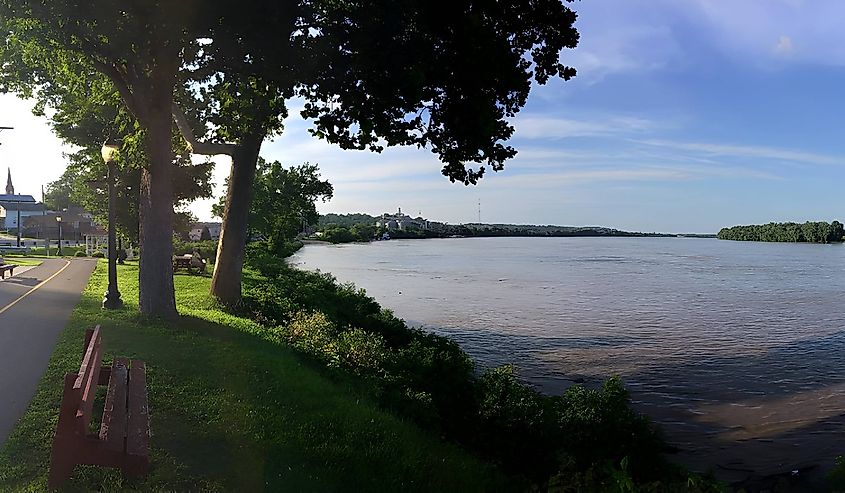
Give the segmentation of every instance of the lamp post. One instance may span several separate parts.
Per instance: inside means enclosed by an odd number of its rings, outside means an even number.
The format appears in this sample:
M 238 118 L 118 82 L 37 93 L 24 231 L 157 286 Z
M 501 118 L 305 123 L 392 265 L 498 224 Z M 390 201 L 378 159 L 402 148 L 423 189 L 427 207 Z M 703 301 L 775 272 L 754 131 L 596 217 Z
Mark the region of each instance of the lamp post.
M 102 156 L 108 167 L 107 182 L 108 192 L 108 288 L 103 300 L 102 307 L 105 309 L 117 309 L 122 308 L 123 304 L 117 285 L 117 268 L 116 263 L 117 259 L 115 226 L 116 218 L 116 192 L 115 188 L 116 168 L 114 160 L 121 143 L 113 141 L 108 141 L 102 145 L 101 152 Z
M 62 256 L 62 218 L 59 214 L 58 216 L 57 214 L 56 219 L 58 226 L 58 249 L 57 256 Z

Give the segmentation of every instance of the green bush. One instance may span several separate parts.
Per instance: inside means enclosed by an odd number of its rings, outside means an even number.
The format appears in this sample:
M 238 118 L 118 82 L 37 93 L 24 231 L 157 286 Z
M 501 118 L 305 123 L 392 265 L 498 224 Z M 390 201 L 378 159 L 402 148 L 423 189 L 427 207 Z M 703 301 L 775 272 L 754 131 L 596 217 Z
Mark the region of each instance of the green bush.
M 357 328 L 353 328 L 339 334 L 334 345 L 330 361 L 333 365 L 350 368 L 356 372 L 367 375 L 378 374 L 384 367 L 385 362 L 389 356 L 389 351 L 382 336 Z
M 99 251 L 95 251 L 91 256 L 95 258 L 104 258 L 105 256 L 105 254 L 101 251 L 97 250 Z
M 85 251 L 78 251 L 73 255 L 76 257 L 86 257 L 88 256 Z
M 212 264 L 216 258 L 218 242 L 213 240 L 190 242 L 184 242 L 175 238 L 174 237 L 173 245 L 174 251 L 174 255 L 179 255 L 192 254 L 195 250 L 199 252 L 202 257 Z
M 348 243 L 356 241 L 359 241 L 353 233 L 348 229 L 344 227 L 333 227 L 324 230 L 321 238 L 324 240 L 335 244 L 340 243 Z
M 837 456 L 835 459 L 835 463 L 833 468 L 827 475 L 827 477 L 831 491 L 840 492 L 845 491 L 845 457 L 841 456 Z

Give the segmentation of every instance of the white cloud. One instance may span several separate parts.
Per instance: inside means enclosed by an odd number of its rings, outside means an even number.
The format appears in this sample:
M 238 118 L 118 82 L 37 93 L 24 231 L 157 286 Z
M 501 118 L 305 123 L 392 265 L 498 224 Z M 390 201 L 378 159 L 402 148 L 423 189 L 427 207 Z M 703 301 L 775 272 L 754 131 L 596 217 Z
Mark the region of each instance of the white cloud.
M 796 52 L 791 38 L 787 36 L 780 36 L 778 42 L 774 48 L 774 52 L 779 55 L 784 56 L 789 56 Z

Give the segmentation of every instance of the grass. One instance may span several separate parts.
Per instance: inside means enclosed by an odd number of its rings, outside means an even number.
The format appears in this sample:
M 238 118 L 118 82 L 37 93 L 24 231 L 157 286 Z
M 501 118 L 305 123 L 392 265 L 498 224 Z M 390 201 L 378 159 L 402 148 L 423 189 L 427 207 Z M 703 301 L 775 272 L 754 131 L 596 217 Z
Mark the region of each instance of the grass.
M 39 259 L 28 257 L 7 256 L 3 257 L 4 261 L 8 264 L 24 266 L 38 266 L 43 262 Z
M 137 313 L 137 264 L 129 263 L 119 268 L 119 284 L 127 309 L 111 312 L 101 311 L 100 301 L 107 284 L 105 262 L 100 262 L 56 347 L 34 399 L 0 453 L 0 491 L 45 491 L 51 443 L 61 396 L 62 374 L 78 370 L 85 329 L 101 323 L 107 360 L 116 355 L 142 359 L 147 363 L 152 429 L 152 470 L 148 478 L 124 482 L 117 470 L 79 466 L 65 488 L 70 491 L 114 491 L 127 489 L 162 491 L 204 490 L 209 491 L 485 491 L 506 489 L 510 486 L 495 469 L 457 448 L 377 408 L 364 382 L 320 367 L 264 337 L 264 329 L 252 321 L 221 312 L 208 295 L 209 277 L 177 275 L 175 281 L 180 318 L 174 324 L 146 319 Z

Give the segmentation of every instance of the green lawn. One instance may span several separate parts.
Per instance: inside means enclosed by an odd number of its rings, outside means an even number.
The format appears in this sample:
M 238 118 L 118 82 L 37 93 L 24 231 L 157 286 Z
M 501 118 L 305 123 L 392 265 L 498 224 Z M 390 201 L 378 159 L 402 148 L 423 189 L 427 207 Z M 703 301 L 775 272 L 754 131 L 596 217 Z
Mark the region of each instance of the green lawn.
M 25 266 L 36 266 L 42 263 L 41 259 L 26 257 L 4 256 L 4 261 L 8 264 L 18 265 Z
M 175 278 L 180 320 L 174 323 L 152 322 L 137 314 L 137 264 L 119 267 L 120 288 L 128 308 L 117 312 L 103 312 L 99 306 L 107 284 L 105 263 L 101 261 L 57 346 L 31 405 L 0 453 L 0 491 L 45 491 L 51 442 L 61 396 L 62 374 L 79 369 L 85 328 L 101 323 L 107 359 L 115 355 L 144 359 L 147 364 L 152 430 L 152 472 L 147 479 L 123 482 L 118 471 L 79 466 L 66 489 L 74 491 L 139 489 L 165 491 L 485 491 L 509 489 L 495 470 L 462 451 L 377 408 L 369 397 L 366 383 L 323 368 L 264 338 L 262 328 L 252 321 L 220 312 L 207 294 L 210 278 L 179 274 Z

